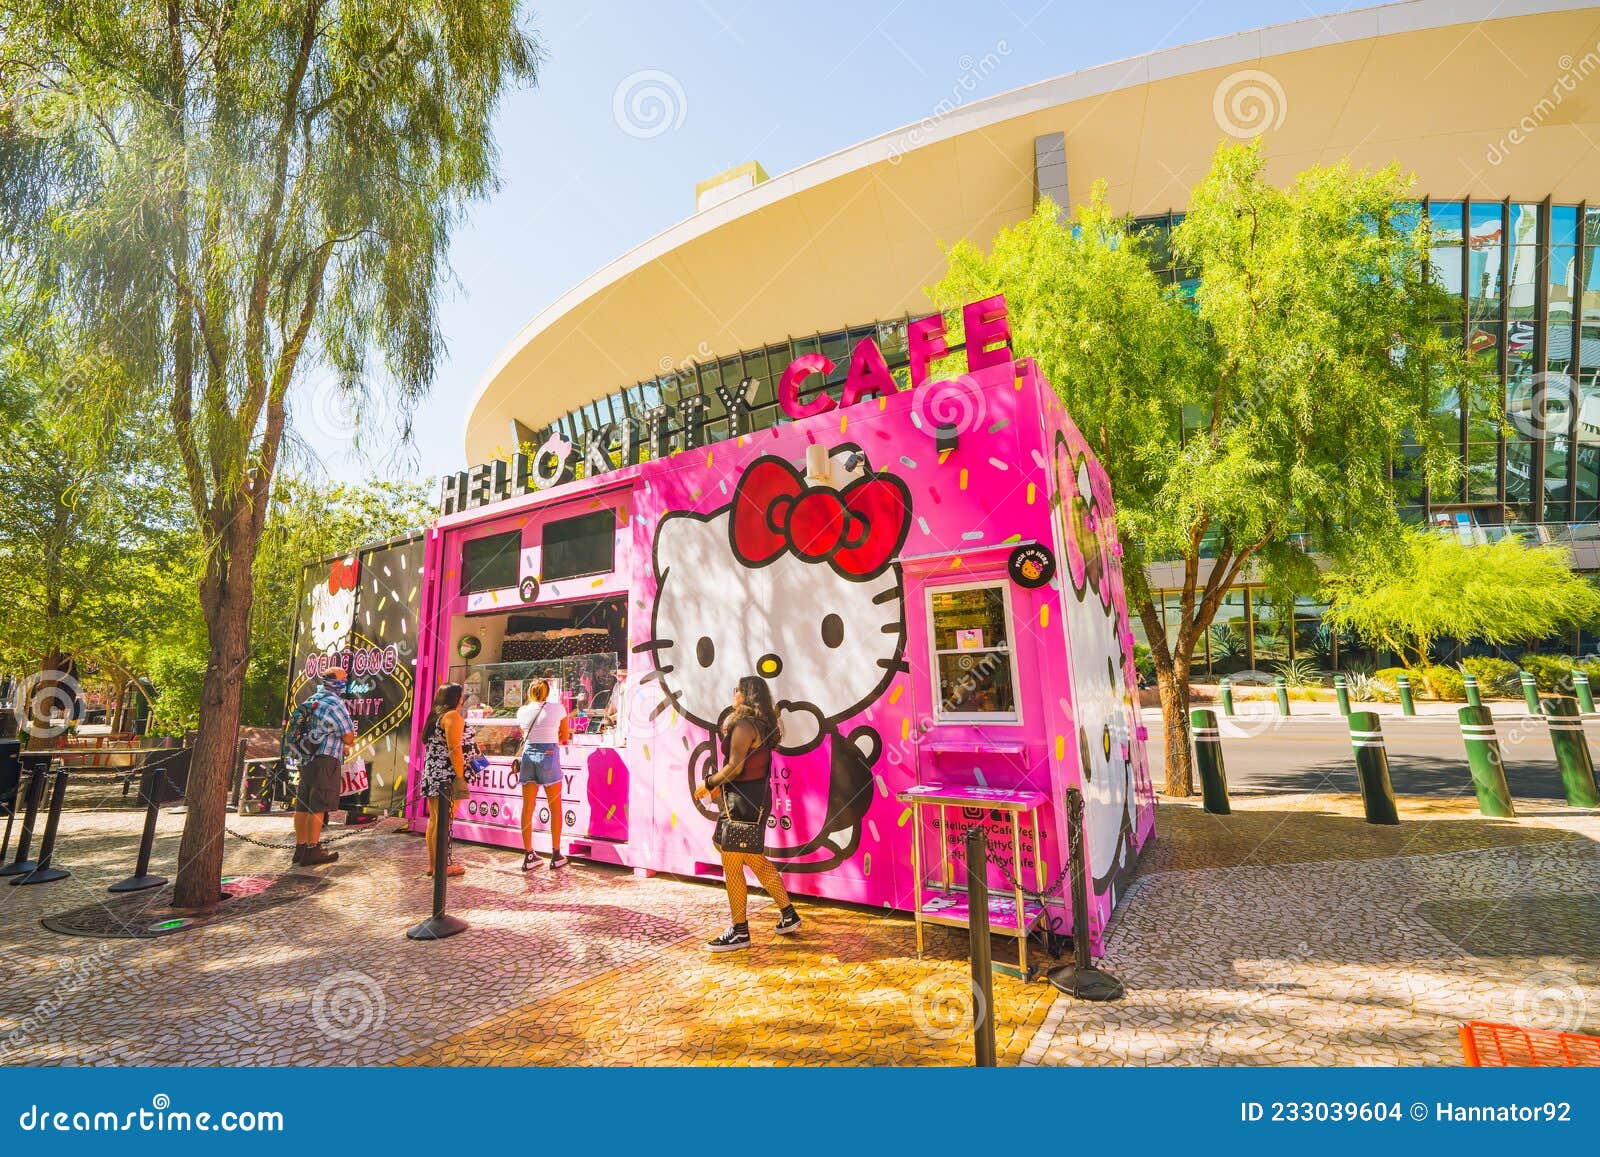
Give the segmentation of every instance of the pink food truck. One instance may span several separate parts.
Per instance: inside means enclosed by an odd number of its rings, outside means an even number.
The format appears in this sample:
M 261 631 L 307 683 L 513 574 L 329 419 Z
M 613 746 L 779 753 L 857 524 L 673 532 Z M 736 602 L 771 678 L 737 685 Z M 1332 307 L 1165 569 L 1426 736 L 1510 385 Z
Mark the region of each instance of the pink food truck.
M 1092 951 L 1102 952 L 1104 927 L 1154 825 L 1154 801 L 1137 705 L 1132 641 L 1107 475 L 1032 361 L 1012 357 L 1003 298 L 966 307 L 966 374 L 931 382 L 928 367 L 947 352 L 938 316 L 911 324 L 909 388 L 899 388 L 870 338 L 856 346 L 841 392 L 801 398 L 806 379 L 834 368 L 820 353 L 797 358 L 776 390 L 790 421 L 756 431 L 741 427 L 738 399 L 728 399 L 734 436 L 709 445 L 670 445 L 653 416 L 594 432 L 584 447 L 553 437 L 536 451 L 446 479 L 441 519 L 428 531 L 422 581 L 413 728 L 419 729 L 439 683 L 464 683 L 478 743 L 491 764 L 457 812 L 455 838 L 520 848 L 517 712 L 533 679 L 546 679 L 573 717 L 576 735 L 562 751 L 564 843 L 575 858 L 717 879 L 713 806 L 691 796 L 715 756 L 712 735 L 740 677 L 755 672 L 769 680 L 784 730 L 774 765 L 768 851 L 793 892 L 913 912 L 922 923 L 966 924 L 962 851 L 973 824 L 990 834 L 991 924 L 1023 941 L 1031 928 L 1070 929 L 1067 790 L 1081 789 Z M 534 820 L 536 847 L 548 851 L 549 817 L 541 798 Z M 413 734 L 411 783 L 417 781 L 423 744 Z

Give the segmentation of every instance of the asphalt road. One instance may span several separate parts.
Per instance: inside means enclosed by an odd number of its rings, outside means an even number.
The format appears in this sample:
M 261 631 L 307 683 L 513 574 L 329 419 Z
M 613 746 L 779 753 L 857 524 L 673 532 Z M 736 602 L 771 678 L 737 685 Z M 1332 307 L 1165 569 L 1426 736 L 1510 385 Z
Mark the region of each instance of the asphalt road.
M 1223 723 L 1223 751 L 1230 792 L 1270 792 L 1359 791 L 1347 724 L 1339 716 L 1275 718 L 1247 716 Z M 1452 717 L 1384 717 L 1382 723 L 1393 788 L 1397 794 L 1454 797 L 1473 794 L 1460 728 Z M 1496 725 L 1512 797 L 1564 801 L 1565 797 L 1545 722 L 1497 712 Z M 1600 718 L 1585 719 L 1585 733 L 1592 753 L 1600 753 Z M 1152 738 L 1158 744 L 1159 729 L 1152 727 Z

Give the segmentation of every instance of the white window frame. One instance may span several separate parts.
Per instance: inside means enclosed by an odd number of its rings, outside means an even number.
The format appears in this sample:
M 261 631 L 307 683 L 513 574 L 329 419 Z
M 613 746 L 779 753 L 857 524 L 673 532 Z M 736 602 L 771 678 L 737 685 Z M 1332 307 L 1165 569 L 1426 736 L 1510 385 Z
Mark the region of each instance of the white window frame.
M 1004 579 L 978 582 L 928 584 L 924 585 L 924 607 L 930 664 L 929 669 L 935 724 L 953 723 L 986 724 L 1011 727 L 1023 725 L 1022 692 L 1018 677 L 1016 648 L 1010 634 L 1015 623 L 1009 585 Z M 943 697 L 939 660 L 940 654 L 985 654 L 1002 652 L 1002 648 L 986 647 L 976 651 L 938 650 L 934 619 L 933 599 L 937 594 L 996 588 L 1001 591 L 1007 644 L 1003 651 L 1007 658 L 1015 705 L 1013 712 L 947 712 L 943 710 Z

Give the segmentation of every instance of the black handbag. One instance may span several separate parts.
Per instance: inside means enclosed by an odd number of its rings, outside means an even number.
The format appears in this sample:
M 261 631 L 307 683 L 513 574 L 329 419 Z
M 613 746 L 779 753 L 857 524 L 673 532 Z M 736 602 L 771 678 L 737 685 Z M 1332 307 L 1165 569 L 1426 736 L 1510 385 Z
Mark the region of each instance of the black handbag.
M 733 853 L 764 854 L 764 835 L 762 823 L 734 820 L 725 813 L 718 818 L 714 834 L 714 844 L 720 851 Z

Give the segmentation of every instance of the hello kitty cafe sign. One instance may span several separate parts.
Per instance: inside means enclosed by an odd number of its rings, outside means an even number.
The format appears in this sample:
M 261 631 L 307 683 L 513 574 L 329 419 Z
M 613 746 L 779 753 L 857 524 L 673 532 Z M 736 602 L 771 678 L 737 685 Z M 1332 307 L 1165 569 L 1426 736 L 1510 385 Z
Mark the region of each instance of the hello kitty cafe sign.
M 532 454 L 519 453 L 443 477 L 440 514 L 449 514 L 548 489 L 573 480 L 580 462 L 587 478 L 699 446 L 706 399 L 698 395 L 683 398 L 676 407 L 656 405 L 639 416 L 606 423 L 588 433 L 582 446 L 553 432 Z M 801 386 L 812 375 L 832 373 L 837 364 L 821 353 L 802 354 L 787 366 L 777 386 L 778 405 L 790 419 L 799 420 L 872 398 L 891 396 L 900 390 L 875 339 L 866 336 L 853 349 L 838 400 L 825 391 L 802 403 Z M 997 295 L 963 306 L 966 364 L 969 373 L 1011 360 L 1011 335 L 1004 296 Z M 949 354 L 944 317 L 938 314 L 909 323 L 907 337 L 910 388 L 925 384 L 932 364 Z M 715 387 L 735 438 L 748 431 L 751 383 L 741 383 L 742 388 Z M 674 439 L 669 430 L 675 413 L 680 434 Z

